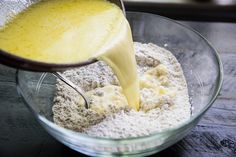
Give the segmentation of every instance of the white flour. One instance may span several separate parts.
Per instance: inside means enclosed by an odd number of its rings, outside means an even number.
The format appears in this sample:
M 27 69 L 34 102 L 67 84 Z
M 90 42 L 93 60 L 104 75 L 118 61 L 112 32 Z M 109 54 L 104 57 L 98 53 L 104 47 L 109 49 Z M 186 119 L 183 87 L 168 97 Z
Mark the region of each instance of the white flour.
M 54 122 L 60 126 L 93 136 L 119 138 L 134 137 L 146 135 L 150 134 L 154 132 L 173 127 L 182 123 L 190 118 L 190 106 L 187 87 L 183 73 L 180 65 L 172 54 L 168 51 L 153 44 L 147 44 L 135 43 L 136 58 L 138 66 L 138 71 L 140 79 L 140 86 L 141 108 L 139 112 L 129 109 L 125 98 L 123 95 L 117 79 L 109 67 L 104 62 L 98 62 L 85 67 L 64 72 L 64 75 L 77 85 L 82 88 L 90 99 L 91 109 L 85 109 L 81 98 L 71 89 L 63 83 L 59 81 L 57 88 L 57 92 L 54 101 L 53 111 L 54 115 Z

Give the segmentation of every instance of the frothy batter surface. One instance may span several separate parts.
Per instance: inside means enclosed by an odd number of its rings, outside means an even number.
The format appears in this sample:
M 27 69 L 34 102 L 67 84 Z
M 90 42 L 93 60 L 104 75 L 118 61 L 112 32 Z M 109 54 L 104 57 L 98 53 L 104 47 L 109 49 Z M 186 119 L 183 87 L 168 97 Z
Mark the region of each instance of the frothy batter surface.
M 129 108 L 127 101 L 123 94 L 122 90 L 115 76 L 112 71 L 105 63 L 101 61 L 91 65 L 77 69 L 75 69 L 64 72 L 64 75 L 85 91 L 87 96 L 90 100 L 91 109 L 85 110 L 82 99 L 69 87 L 63 83 L 59 81 L 57 87 L 57 92 L 54 101 L 53 111 L 54 115 L 54 122 L 63 127 L 94 136 L 104 137 L 121 138 L 142 136 L 150 134 L 154 132 L 173 127 L 182 123 L 190 118 L 190 106 L 187 87 L 183 73 L 180 65 L 174 56 L 168 51 L 153 44 L 149 44 L 135 43 L 136 60 L 138 65 L 138 69 L 140 84 L 140 111 L 136 111 Z

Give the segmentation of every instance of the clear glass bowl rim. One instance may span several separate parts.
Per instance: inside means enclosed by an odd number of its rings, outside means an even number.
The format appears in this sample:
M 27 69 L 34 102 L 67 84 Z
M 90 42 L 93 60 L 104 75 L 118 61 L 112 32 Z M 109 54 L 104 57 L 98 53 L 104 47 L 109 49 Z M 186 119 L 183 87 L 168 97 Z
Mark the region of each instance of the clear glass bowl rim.
M 29 109 L 30 109 L 37 119 L 38 121 L 44 125 L 49 126 L 54 132 L 55 133 L 60 134 L 60 136 L 72 136 L 77 139 L 84 140 L 92 141 L 93 143 L 112 144 L 127 144 L 133 142 L 141 142 L 150 138 L 151 139 L 167 134 L 171 134 L 178 131 L 183 129 L 190 124 L 195 121 L 196 121 L 209 109 L 216 99 L 219 93 L 222 86 L 223 80 L 223 66 L 218 53 L 215 48 L 211 45 L 209 41 L 198 32 L 192 28 L 174 20 L 158 15 L 153 14 L 149 13 L 139 12 L 129 12 L 128 10 L 127 14 L 140 14 L 148 16 L 153 16 L 164 19 L 179 25 L 191 31 L 197 35 L 203 40 L 205 41 L 212 51 L 217 61 L 218 69 L 217 84 L 214 92 L 213 95 L 207 105 L 205 105 L 201 111 L 195 115 L 190 117 L 190 119 L 178 126 L 161 131 L 157 132 L 153 132 L 152 134 L 144 136 L 119 139 L 111 138 L 95 137 L 91 136 L 64 128 L 61 127 L 48 120 L 44 117 L 35 112 L 31 107 L 31 106 L 27 100 L 26 100 L 23 92 L 19 85 L 19 80 L 18 82 L 19 77 L 18 74 L 19 70 L 17 70 L 16 75 L 16 84 L 17 90 L 20 96 L 22 96 L 24 101 Z

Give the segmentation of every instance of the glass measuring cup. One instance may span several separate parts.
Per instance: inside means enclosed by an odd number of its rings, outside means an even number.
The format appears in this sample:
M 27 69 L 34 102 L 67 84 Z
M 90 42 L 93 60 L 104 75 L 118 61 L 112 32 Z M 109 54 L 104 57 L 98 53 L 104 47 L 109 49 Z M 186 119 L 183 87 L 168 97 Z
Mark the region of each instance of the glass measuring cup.
M 97 61 L 95 58 L 88 59 L 87 61 L 74 63 L 60 64 L 41 62 L 24 58 L 14 55 L 5 51 L 0 48 L 0 63 L 9 66 L 17 68 L 31 71 L 46 72 L 53 72 L 54 75 L 73 89 L 79 94 L 81 95 L 84 100 L 85 104 L 85 107 L 88 108 L 88 100 L 85 95 L 80 89 L 64 76 L 60 73 L 57 71 L 63 71 L 69 68 L 85 66 L 86 65 L 91 64 Z M 5 1 L 0 1 L 0 28 L 9 20 L 19 13 L 26 9 L 33 4 L 38 2 L 41 0 L 14 0 L 16 1 L 8 0 L 3 0 Z M 121 8 L 125 15 L 125 11 L 124 6 L 122 0 L 111 0 L 109 1 L 115 4 Z
M 40 62 L 24 58 L 14 55 L 11 54 L 5 51 L 0 48 L 0 63 L 9 66 L 17 68 L 26 70 L 44 72 L 48 72 L 63 71 L 69 68 L 85 66 L 86 65 L 91 64 L 97 61 L 95 58 L 92 58 L 82 62 L 61 64 Z M 0 17 L 1 21 L 0 24 L 0 28 L 10 19 L 22 11 L 40 0 L 14 0 L 16 1 L 8 0 L 3 0 L 5 1 L 0 1 Z M 124 7 L 123 2 L 122 0 L 108 0 L 111 2 L 115 4 L 121 8 L 125 15 L 125 11 Z

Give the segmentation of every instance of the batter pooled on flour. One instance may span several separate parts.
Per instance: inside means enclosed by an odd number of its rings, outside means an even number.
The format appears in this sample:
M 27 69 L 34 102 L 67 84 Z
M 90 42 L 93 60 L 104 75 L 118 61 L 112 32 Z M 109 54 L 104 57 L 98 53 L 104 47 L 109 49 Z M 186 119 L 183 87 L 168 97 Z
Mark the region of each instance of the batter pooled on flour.
M 83 100 L 69 87 L 58 80 L 57 91 L 54 101 L 53 111 L 54 115 L 54 122 L 62 127 L 87 134 L 92 136 L 116 138 L 136 137 L 151 134 L 151 133 L 176 126 L 182 123 L 190 118 L 190 105 L 187 86 L 181 67 L 177 60 L 170 52 L 165 49 L 153 44 L 134 43 L 136 61 L 137 63 L 137 70 L 139 75 L 140 97 L 140 110 L 138 111 L 130 108 L 119 84 L 118 80 L 108 65 L 101 61 L 78 69 L 69 70 L 63 73 L 66 77 L 85 91 L 87 96 L 90 100 L 90 108 L 85 110 Z

